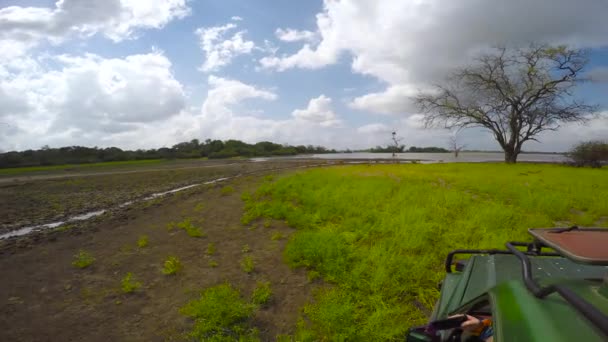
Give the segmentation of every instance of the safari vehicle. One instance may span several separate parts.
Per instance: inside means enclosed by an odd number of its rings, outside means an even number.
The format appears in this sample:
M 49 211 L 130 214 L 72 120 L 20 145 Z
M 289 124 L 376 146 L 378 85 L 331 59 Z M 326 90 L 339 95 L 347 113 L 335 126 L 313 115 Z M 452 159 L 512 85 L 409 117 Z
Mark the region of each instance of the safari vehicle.
M 467 314 L 476 317 L 492 317 L 493 341 L 608 341 L 608 266 L 608 229 L 570 227 L 572 228 L 528 229 L 535 241 L 529 243 L 517 242 L 506 243 L 506 249 L 472 250 L 455 250 L 449 253 L 445 261 L 446 275 L 441 285 L 441 294 L 428 325 L 410 329 L 406 338 L 407 342 L 432 341 L 464 341 L 468 338 L 460 327 L 462 314 Z M 464 255 L 469 255 L 469 259 L 455 260 Z

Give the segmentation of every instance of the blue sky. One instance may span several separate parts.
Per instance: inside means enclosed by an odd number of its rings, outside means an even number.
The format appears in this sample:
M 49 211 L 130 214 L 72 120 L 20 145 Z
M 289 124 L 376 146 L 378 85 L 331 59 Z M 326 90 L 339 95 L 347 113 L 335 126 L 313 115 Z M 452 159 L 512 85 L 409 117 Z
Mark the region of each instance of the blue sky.
M 59 1 L 4 1 L 0 3 L 0 123 L 0 150 L 36 148 L 45 145 L 56 146 L 77 145 L 143 148 L 166 146 L 194 138 L 240 139 L 251 142 L 265 140 L 293 144 L 319 144 L 335 148 L 361 148 L 387 144 L 392 130 L 397 130 L 407 146 L 446 146 L 451 131 L 424 128 L 410 97 L 423 90 L 454 68 L 464 64 L 479 50 L 500 44 L 519 46 L 533 41 L 576 46 L 591 49 L 588 73 L 595 80 L 578 87 L 577 96 L 600 106 L 599 116 L 585 126 L 565 124 L 558 131 L 540 135 L 540 142 L 523 145 L 528 150 L 563 151 L 581 139 L 608 138 L 608 23 L 608 3 L 601 1 L 532 0 L 524 4 L 476 0 L 454 2 L 443 0 L 412 1 L 396 0 L 257 1 L 115 0 L 102 1 L 67 0 Z M 482 129 L 461 130 L 458 139 L 473 149 L 499 149 L 489 133 Z M 544 23 L 547 5 L 552 7 L 552 17 Z

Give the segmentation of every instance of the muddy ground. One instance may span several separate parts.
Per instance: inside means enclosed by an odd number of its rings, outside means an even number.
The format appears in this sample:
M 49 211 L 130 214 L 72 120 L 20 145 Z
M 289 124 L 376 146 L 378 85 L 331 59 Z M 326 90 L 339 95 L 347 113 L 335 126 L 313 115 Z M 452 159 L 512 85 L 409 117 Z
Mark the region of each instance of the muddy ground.
M 241 195 L 244 191 L 253 191 L 263 177 L 255 175 L 238 178 L 227 183 L 198 187 L 155 201 L 145 202 L 78 225 L 29 237 L 0 242 L 0 268 L 2 275 L 0 286 L 0 341 L 169 341 L 186 340 L 185 334 L 192 328 L 192 322 L 177 311 L 187 302 L 196 298 L 202 289 L 227 282 L 240 289 L 243 296 L 247 299 L 258 280 L 271 281 L 273 296 L 269 305 L 257 311 L 250 323 L 259 329 L 262 341 L 273 341 L 278 334 L 292 333 L 301 308 L 311 297 L 311 291 L 322 284 L 308 282 L 304 270 L 291 270 L 283 261 L 282 252 L 292 229 L 281 222 L 256 222 L 251 226 L 243 226 L 240 221 L 243 210 Z M 184 230 L 166 228 L 172 223 L 181 221 L 187 217 L 201 227 L 206 236 L 199 238 L 189 237 Z M 171 255 L 177 256 L 183 263 L 183 271 L 172 277 L 161 273 L 164 260 Z M 120 289 L 121 280 L 129 271 L 144 285 L 133 294 L 124 294 Z M 78 250 L 85 250 L 95 257 L 94 264 L 81 270 L 71 265 Z M 245 274 L 239 263 L 244 254 L 243 245 L 248 245 L 255 264 L 254 272 Z M 138 237 L 148 235 L 149 243 L 144 249 L 137 246 Z M 216 252 L 213 256 L 206 253 L 209 242 L 215 244 Z M 278 231 L 285 237 L 277 241 L 270 238 Z M 227 185 L 233 186 L 234 191 L 221 191 Z M 217 262 L 217 267 L 212 267 L 210 260 Z
M 266 170 L 324 163 L 318 160 L 284 159 L 264 162 L 253 162 L 245 160 L 207 161 L 181 161 L 161 165 L 121 167 L 106 167 L 101 170 L 54 170 L 44 173 L 4 176 L 0 176 L 0 234 L 25 226 L 30 226 L 63 220 L 68 217 L 96 210 L 111 208 L 126 202 L 142 198 L 151 194 L 211 180 L 220 177 L 227 177 Z

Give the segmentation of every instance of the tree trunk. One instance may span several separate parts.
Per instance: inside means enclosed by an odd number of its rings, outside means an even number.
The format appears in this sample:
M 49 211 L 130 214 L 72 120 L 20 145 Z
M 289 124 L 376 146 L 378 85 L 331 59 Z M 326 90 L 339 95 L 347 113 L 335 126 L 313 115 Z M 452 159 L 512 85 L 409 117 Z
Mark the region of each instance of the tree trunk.
M 508 148 L 508 147 L 504 149 L 505 153 L 505 163 L 509 164 L 513 164 L 516 163 L 518 154 L 515 150 L 514 148 Z

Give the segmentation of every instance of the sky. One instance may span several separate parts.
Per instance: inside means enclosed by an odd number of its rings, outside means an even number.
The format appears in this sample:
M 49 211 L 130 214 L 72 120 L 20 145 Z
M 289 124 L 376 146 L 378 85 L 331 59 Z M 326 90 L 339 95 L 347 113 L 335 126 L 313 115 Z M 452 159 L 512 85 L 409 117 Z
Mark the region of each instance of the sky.
M 392 131 L 397 131 L 406 146 L 447 146 L 453 131 L 425 128 L 411 98 L 441 80 L 451 70 L 468 63 L 475 54 L 494 45 L 523 46 L 536 42 L 567 45 L 590 50 L 586 76 L 591 80 L 579 86 L 575 95 L 599 107 L 599 113 L 586 124 L 564 124 L 555 132 L 547 132 L 523 146 L 526 151 L 565 151 L 581 140 L 608 138 L 608 3 L 604 0 L 309 0 L 305 1 L 251 0 L 58 0 L 0 0 L 0 151 L 81 145 L 130 149 L 168 147 L 192 139 L 239 139 L 247 142 L 270 141 L 290 145 L 310 144 L 339 149 L 358 149 L 389 144 Z M 500 150 L 490 133 L 482 129 L 469 129 L 458 132 L 458 140 L 469 149 Z

